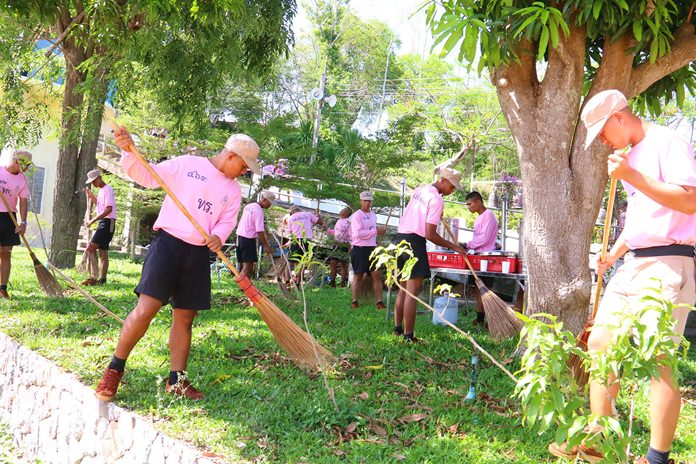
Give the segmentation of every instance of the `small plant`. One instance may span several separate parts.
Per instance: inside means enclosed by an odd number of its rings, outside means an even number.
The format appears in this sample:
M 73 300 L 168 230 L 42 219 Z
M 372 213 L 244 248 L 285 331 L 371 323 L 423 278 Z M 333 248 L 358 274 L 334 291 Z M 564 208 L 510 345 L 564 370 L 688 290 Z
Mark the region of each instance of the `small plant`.
M 521 361 L 521 369 L 516 373 L 519 379 L 513 395 L 521 401 L 524 423 L 541 434 L 555 428 L 554 442 L 558 443 L 567 442 L 569 448 L 582 443 L 603 453 L 606 462 L 629 463 L 635 399 L 639 387 L 652 378 L 658 378 L 660 368 L 672 368 L 673 378 L 678 378 L 678 357 L 687 353 L 689 344 L 682 336 L 680 345 L 674 335 L 672 313 L 676 305 L 663 298 L 659 287 L 647 290 L 634 311 L 621 313 L 620 325 L 605 326 L 613 332 L 608 351 L 587 353 L 575 346 L 575 338 L 555 317 L 548 314 L 538 314 L 530 318 L 521 315 L 525 323 L 520 340 L 528 347 Z M 572 352 L 582 359 L 592 379 L 609 386 L 610 380 L 620 378 L 623 385 L 628 387 L 631 404 L 627 423 L 619 417 L 602 417 L 591 414 L 566 362 Z M 645 321 L 654 321 L 651 328 Z

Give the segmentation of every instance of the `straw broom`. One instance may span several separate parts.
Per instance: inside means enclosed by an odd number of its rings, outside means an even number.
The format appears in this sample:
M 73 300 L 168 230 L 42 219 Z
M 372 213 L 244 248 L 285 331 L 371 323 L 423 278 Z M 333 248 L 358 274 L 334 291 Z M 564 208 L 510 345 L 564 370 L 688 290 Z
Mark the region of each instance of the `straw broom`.
M 301 366 L 316 368 L 328 363 L 333 359 L 332 353 L 320 345 L 308 334 L 298 326 L 286 315 L 264 294 L 253 285 L 247 276 L 242 277 L 224 253 L 220 250 L 215 252 L 235 276 L 235 280 L 257 309 L 276 340 L 285 351 Z M 206 240 L 209 236 L 188 211 L 159 175 L 143 157 L 136 147 L 131 144 L 127 151 L 135 155 L 138 160 L 172 200 L 183 214 Z M 115 131 L 121 129 L 111 120 L 112 127 Z
M 584 328 L 578 335 L 576 339 L 576 347 L 580 347 L 583 351 L 587 351 L 587 341 L 599 307 L 600 297 L 603 281 L 603 274 L 598 274 L 594 298 L 593 311 Z M 600 258 L 601 262 L 605 261 L 611 227 L 611 219 L 614 205 L 617 182 L 616 178 L 611 178 L 609 190 L 609 195 L 606 212 Z M 572 371 L 577 383 L 580 387 L 584 387 L 587 383 L 589 379 L 589 373 L 585 367 L 582 358 L 574 353 L 571 353 L 567 362 L 568 366 Z
M 374 294 L 373 287 L 373 281 L 372 274 L 368 273 L 367 275 L 363 277 L 358 288 L 358 298 L 361 300 L 366 300 L 374 302 L 377 295 Z M 385 230 L 388 225 L 391 218 L 393 212 L 393 208 L 390 208 L 385 224 Z
M 477 286 L 481 294 L 482 301 L 488 324 L 489 331 L 493 339 L 498 341 L 518 335 L 524 325 L 521 319 L 518 318 L 515 312 L 509 305 L 493 292 L 485 286 L 474 270 L 466 254 L 463 255 L 465 261 L 475 280 Z M 441 221 L 454 243 L 458 243 L 446 221 Z
M 98 258 L 96 253 L 89 253 L 86 248 L 79 263 L 76 268 L 77 271 L 81 273 L 87 274 L 91 277 L 98 277 Z M 85 224 L 89 219 L 91 207 L 91 199 L 88 197 L 85 213 L 84 220 Z M 89 246 L 89 241 L 92 234 L 89 228 L 87 228 L 87 241 Z
M 32 250 L 23 234 L 21 234 L 20 237 L 28 251 L 32 260 L 37 279 L 43 291 L 50 297 L 64 298 L 63 290 L 62 288 L 56 279 L 38 259 Z M 4 205 L 12 221 L 17 228 L 18 224 L 17 221 L 4 194 L 0 191 L 0 199 Z

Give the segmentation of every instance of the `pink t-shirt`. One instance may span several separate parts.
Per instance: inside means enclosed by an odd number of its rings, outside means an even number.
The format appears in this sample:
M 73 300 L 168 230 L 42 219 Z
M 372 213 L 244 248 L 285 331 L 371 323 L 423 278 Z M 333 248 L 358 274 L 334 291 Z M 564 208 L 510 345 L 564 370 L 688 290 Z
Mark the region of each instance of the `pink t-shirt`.
M 247 205 L 243 210 L 237 229 L 237 235 L 240 236 L 251 239 L 255 239 L 258 235 L 259 232 L 265 232 L 264 221 L 264 215 L 263 208 L 258 203 L 254 202 Z
M 116 209 L 115 198 L 114 194 L 113 189 L 110 185 L 106 184 L 104 187 L 100 188 L 97 196 L 97 200 L 96 209 L 97 215 L 101 214 L 105 210 L 107 206 L 111 206 L 112 208 L 111 212 L 104 218 L 109 219 L 116 219 Z
M 351 237 L 353 246 L 367 246 L 371 247 L 376 246 L 377 226 L 377 219 L 376 214 L 372 211 L 366 213 L 362 210 L 358 210 L 350 217 L 351 225 Z
M 348 218 L 342 218 L 337 221 L 333 229 L 329 229 L 327 232 L 332 235 L 334 235 L 336 241 L 340 243 L 344 243 L 351 244 L 351 221 L 350 217 Z
M 241 190 L 236 180 L 227 177 L 212 165 L 209 159 L 190 155 L 184 155 L 152 166 L 202 228 L 210 235 L 216 235 L 224 244 L 236 224 L 241 202 Z M 158 217 L 153 227 L 154 230 L 162 230 L 188 243 L 199 246 L 206 244 L 203 237 L 180 211 L 171 198 L 166 195 Z M 157 188 L 158 184 L 136 157 L 127 152 L 122 152 L 121 164 L 124 170 L 131 179 L 147 188 Z
M 428 184 L 420 186 L 415 189 L 399 223 L 398 232 L 403 234 L 414 233 L 419 235 L 425 238 L 426 223 L 430 224 L 439 225 L 442 215 L 444 207 L 444 200 L 442 196 L 433 185 Z
M 661 205 L 633 187 L 630 183 L 622 181 L 628 200 L 628 204 L 622 237 L 629 248 L 634 249 L 675 244 L 691 245 L 696 243 L 696 214 L 688 215 Z M 628 157 L 629 165 L 636 170 L 661 182 L 677 185 L 696 187 L 696 164 L 693 149 L 687 141 L 671 129 L 659 126 L 651 126 L 647 131 L 644 139 L 632 148 Z
M 288 229 L 290 234 L 296 237 L 311 240 L 313 236 L 312 231 L 312 225 L 317 223 L 319 219 L 317 216 L 309 212 L 297 212 L 290 216 L 288 220 Z
M 494 214 L 490 209 L 487 209 L 474 220 L 473 239 L 466 244 L 468 249 L 477 252 L 492 251 L 496 249 L 496 241 L 498 230 L 497 220 Z
M 23 198 L 25 199 L 29 197 L 29 191 L 26 178 L 23 173 L 13 174 L 8 171 L 5 167 L 0 167 L 0 188 L 2 189 L 2 193 L 10 206 L 12 212 L 17 212 L 17 206 L 18 198 Z M 4 202 L 0 202 L 0 212 L 8 212 Z

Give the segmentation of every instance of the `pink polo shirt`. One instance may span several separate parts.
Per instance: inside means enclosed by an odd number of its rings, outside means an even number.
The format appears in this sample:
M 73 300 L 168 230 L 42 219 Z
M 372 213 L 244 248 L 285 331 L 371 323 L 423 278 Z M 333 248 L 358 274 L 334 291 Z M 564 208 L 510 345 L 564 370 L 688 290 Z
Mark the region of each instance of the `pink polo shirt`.
M 633 187 L 630 183 L 622 181 L 628 200 L 628 204 L 622 237 L 629 248 L 634 249 L 675 244 L 691 245 L 696 243 L 696 214 L 688 215 L 661 205 Z M 696 187 L 696 164 L 693 149 L 687 141 L 671 129 L 659 126 L 650 126 L 643 140 L 632 148 L 628 156 L 629 165 L 638 171 L 659 181 L 671 184 Z
M 236 180 L 227 177 L 213 166 L 209 159 L 190 155 L 184 155 L 174 159 L 151 165 L 207 234 L 217 236 L 224 243 L 237 223 L 237 217 L 241 202 L 241 190 Z M 171 198 L 166 195 L 153 229 L 162 230 L 192 245 L 206 245 L 203 237 L 180 211 Z M 158 188 L 157 182 L 134 156 L 122 150 L 121 164 L 127 175 L 137 183 L 147 188 Z
M 351 237 L 353 246 L 373 247 L 376 246 L 377 228 L 377 219 L 376 215 L 372 210 L 366 213 L 362 210 L 358 210 L 350 217 L 351 225 Z
M 474 220 L 473 239 L 466 244 L 468 249 L 477 252 L 492 251 L 496 249 L 496 241 L 498 230 L 497 220 L 494 214 L 490 209 L 487 209 Z
M 309 212 L 297 212 L 290 216 L 288 220 L 288 229 L 290 234 L 296 237 L 311 240 L 313 236 L 312 231 L 312 225 L 317 223 L 319 219 L 317 216 Z
M 340 243 L 344 243 L 351 244 L 351 221 L 350 217 L 348 218 L 342 218 L 337 221 L 333 229 L 328 230 L 328 234 L 334 235 L 336 241 Z
M 116 219 L 116 206 L 114 193 L 113 189 L 110 185 L 106 184 L 105 186 L 100 188 L 97 196 L 96 211 L 97 215 L 101 214 L 107 208 L 105 207 L 111 206 L 112 208 L 111 212 L 104 219 Z
M 8 171 L 5 167 L 0 167 L 0 187 L 4 196 L 8 203 L 12 212 L 17 212 L 17 206 L 18 198 L 23 198 L 25 199 L 29 197 L 29 190 L 27 185 L 27 181 L 23 173 L 13 174 Z M 4 203 L 0 201 L 0 212 L 8 212 L 8 211 Z
M 263 208 L 258 203 L 254 202 L 247 205 L 243 210 L 237 229 L 237 235 L 251 239 L 255 239 L 258 235 L 259 232 L 265 232 L 264 219 L 264 215 Z
M 413 233 L 425 238 L 425 233 L 426 223 L 430 224 L 439 225 L 442 215 L 444 207 L 444 200 L 442 196 L 433 185 L 428 184 L 420 186 L 415 189 L 400 221 L 398 229 L 398 233 L 406 234 Z

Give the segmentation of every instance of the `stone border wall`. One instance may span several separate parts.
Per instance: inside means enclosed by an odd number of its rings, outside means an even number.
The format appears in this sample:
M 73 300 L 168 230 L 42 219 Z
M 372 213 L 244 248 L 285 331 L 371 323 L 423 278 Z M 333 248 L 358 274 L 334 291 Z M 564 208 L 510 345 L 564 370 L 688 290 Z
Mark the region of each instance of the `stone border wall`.
M 177 440 L 172 439 L 155 429 L 149 421 L 120 407 L 97 400 L 92 389 L 82 384 L 74 375 L 64 372 L 50 361 L 19 344 L 5 334 L 0 332 L 0 421 L 8 423 L 16 445 L 22 450 L 24 458 L 32 461 L 37 459 L 47 463 L 90 463 L 213 464 L 220 461 L 205 457 L 203 452 Z

